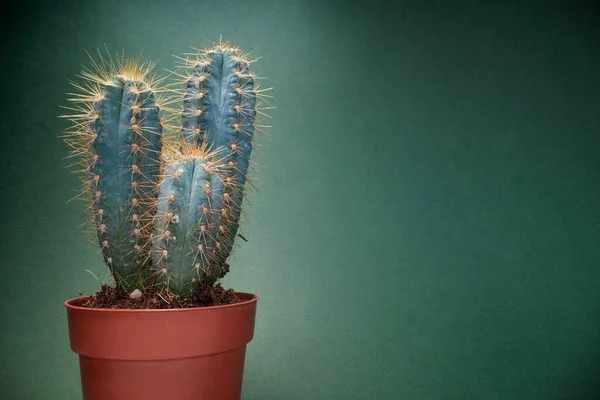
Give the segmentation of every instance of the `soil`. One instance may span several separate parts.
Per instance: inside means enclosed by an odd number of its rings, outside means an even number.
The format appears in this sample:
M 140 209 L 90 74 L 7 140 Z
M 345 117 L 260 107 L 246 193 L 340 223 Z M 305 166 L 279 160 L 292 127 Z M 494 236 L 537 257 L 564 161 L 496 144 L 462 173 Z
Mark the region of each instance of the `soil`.
M 129 309 L 164 309 L 187 308 L 202 307 L 231 304 L 240 302 L 235 295 L 233 289 L 226 290 L 219 284 L 214 286 L 206 285 L 201 285 L 193 298 L 187 298 L 183 299 L 173 293 L 153 291 L 150 290 L 142 292 L 142 297 L 138 299 L 131 299 L 127 293 L 118 292 L 115 288 L 103 284 L 100 291 L 90 297 L 88 301 L 84 302 L 79 306 L 90 308 Z

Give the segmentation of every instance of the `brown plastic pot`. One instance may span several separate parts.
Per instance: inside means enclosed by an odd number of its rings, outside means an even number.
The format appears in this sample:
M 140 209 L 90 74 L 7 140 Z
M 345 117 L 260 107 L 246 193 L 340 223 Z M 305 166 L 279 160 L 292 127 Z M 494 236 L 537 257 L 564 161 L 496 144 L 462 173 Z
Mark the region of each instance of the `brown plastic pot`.
M 84 400 L 240 400 L 246 347 L 253 337 L 258 296 L 246 293 L 235 293 L 242 302 L 230 305 L 185 309 L 151 310 L 104 309 L 79 307 L 88 297 L 66 300 L 71 349 L 79 355 L 83 395 Z

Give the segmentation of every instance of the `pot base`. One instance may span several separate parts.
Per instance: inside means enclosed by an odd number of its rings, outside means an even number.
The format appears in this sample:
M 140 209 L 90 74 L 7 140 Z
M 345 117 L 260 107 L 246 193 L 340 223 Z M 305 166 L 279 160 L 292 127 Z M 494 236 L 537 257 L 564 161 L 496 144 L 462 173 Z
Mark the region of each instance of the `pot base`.
M 174 360 L 140 361 L 107 360 L 80 356 L 83 395 L 85 400 L 155 400 L 175 399 L 179 400 L 199 400 L 203 399 L 240 400 L 246 345 L 228 352 L 205 356 Z

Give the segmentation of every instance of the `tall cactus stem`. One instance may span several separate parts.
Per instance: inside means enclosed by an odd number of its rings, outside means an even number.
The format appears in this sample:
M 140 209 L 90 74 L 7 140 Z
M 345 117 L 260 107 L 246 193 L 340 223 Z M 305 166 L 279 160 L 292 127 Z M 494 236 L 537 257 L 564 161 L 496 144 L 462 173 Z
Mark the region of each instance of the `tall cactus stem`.
M 82 166 L 84 191 L 90 201 L 91 221 L 106 264 L 110 269 L 120 290 L 128 292 L 144 288 L 144 272 L 147 268 L 147 252 L 149 248 L 150 227 L 156 204 L 163 130 L 158 92 L 155 88 L 160 82 L 151 77 L 153 64 L 142 63 L 139 59 L 105 58 L 101 56 L 98 62 L 92 60 L 92 68 L 82 71 L 83 84 L 73 83 L 78 90 L 69 100 L 75 105 L 69 109 L 75 112 L 66 116 L 73 124 L 65 136 L 65 140 L 72 150 L 71 155 L 80 158 L 76 165 Z
M 183 97 L 182 136 L 186 143 L 193 146 L 205 146 L 222 152 L 225 166 L 222 199 L 223 209 L 220 213 L 215 248 L 211 256 L 211 274 L 206 276 L 205 283 L 212 284 L 227 271 L 227 260 L 231 252 L 239 226 L 251 153 L 253 149 L 253 138 L 255 131 L 260 131 L 260 127 L 256 122 L 257 114 L 265 115 L 260 109 L 257 99 L 263 94 L 255 83 L 256 76 L 250 71 L 250 64 L 255 61 L 232 44 L 221 42 L 211 48 L 199 51 L 194 57 L 183 59 L 187 74 L 183 75 L 185 82 L 185 89 Z

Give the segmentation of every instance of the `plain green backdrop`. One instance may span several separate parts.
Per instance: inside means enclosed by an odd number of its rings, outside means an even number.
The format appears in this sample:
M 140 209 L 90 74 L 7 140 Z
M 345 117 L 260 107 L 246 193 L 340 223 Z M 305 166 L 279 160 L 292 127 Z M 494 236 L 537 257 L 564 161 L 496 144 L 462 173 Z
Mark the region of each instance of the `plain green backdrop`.
M 0 328 L 0 398 L 4 400 L 80 399 L 78 358 L 69 350 L 64 300 L 97 290 L 100 285 L 86 269 L 106 280 L 100 256 L 80 227 L 84 204 L 66 201 L 77 193 L 78 179 L 65 168 L 67 148 L 57 137 L 68 124 L 58 118 L 72 79 L 98 47 L 135 56 L 141 51 L 163 71 L 174 67 L 174 56 L 225 37 L 261 58 L 254 69 L 274 91 L 270 136 L 259 138 L 258 170 L 244 234 L 250 241 L 237 248 L 225 286 L 261 294 L 255 337 L 248 348 L 243 396 L 245 400 L 339 400 L 389 399 L 560 400 L 600 398 L 600 44 L 599 7 L 592 2 L 504 1 L 405 1 L 392 4 L 376 1 L 104 1 L 24 2 L 2 14 L 0 127 L 1 131 Z

